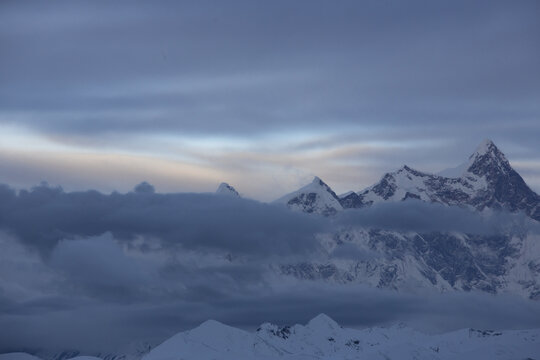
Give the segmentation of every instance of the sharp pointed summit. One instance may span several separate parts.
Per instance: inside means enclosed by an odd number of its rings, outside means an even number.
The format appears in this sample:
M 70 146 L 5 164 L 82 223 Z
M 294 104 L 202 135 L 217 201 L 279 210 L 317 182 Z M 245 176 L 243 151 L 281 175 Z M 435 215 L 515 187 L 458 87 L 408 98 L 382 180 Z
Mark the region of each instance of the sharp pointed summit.
M 540 220 L 540 210 L 538 206 L 540 198 L 536 193 L 529 188 L 523 179 L 512 167 L 504 155 L 491 140 L 484 140 L 470 157 L 468 168 L 462 176 L 478 190 L 470 200 L 470 204 L 480 210 L 485 208 L 504 209 L 514 212 L 517 211 L 522 211 L 531 217 L 536 220 Z
M 340 200 L 334 191 L 323 181 L 318 177 L 314 177 L 313 181 L 309 184 L 297 190 L 282 197 L 275 201 L 277 203 L 281 203 L 286 204 L 289 208 L 309 213 L 315 213 L 326 216 L 334 214 L 343 209 Z
M 497 176 L 498 173 L 504 173 L 506 174 L 513 170 L 505 156 L 490 139 L 486 139 L 478 146 L 476 150 L 469 158 L 469 162 L 466 171 L 477 176 Z
M 224 195 L 231 196 L 240 197 L 240 195 L 233 186 L 230 185 L 224 182 L 222 182 L 218 187 L 216 191 L 216 194 L 220 195 Z
M 475 151 L 475 154 L 478 154 L 482 155 L 490 152 L 495 150 L 498 151 L 498 149 L 494 143 L 491 139 L 486 138 L 478 145 Z

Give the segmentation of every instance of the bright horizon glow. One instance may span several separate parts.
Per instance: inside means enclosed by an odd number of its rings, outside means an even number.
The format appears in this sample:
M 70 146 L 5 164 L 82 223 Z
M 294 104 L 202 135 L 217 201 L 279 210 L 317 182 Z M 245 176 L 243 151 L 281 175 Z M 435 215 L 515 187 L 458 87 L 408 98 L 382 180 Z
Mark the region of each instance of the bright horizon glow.
M 70 143 L 61 138 L 52 138 L 23 127 L 11 124 L 0 126 L 0 157 L 3 161 L 2 181 L 17 187 L 29 187 L 45 181 L 62 186 L 68 190 L 83 190 L 87 187 L 103 191 L 128 191 L 141 181 L 149 181 L 161 192 L 213 192 L 220 182 L 228 182 L 246 197 L 264 201 L 271 201 L 310 182 L 314 176 L 319 176 L 338 193 L 361 190 L 376 182 L 386 172 L 392 171 L 405 164 L 423 171 L 437 173 L 444 168 L 416 167 L 412 161 L 405 160 L 406 155 L 424 151 L 435 152 L 442 142 L 434 140 L 394 142 L 376 139 L 355 143 L 354 138 L 338 133 L 276 133 L 250 139 L 230 137 L 184 137 L 173 134 L 155 134 L 126 136 L 120 143 L 106 137 L 98 143 Z M 539 188 L 540 166 L 536 160 L 512 160 L 512 156 L 507 155 L 515 168 L 520 171 L 531 188 Z M 394 160 L 392 164 L 378 167 L 378 162 L 387 163 Z M 17 178 L 17 173 L 28 173 L 23 177 Z M 10 169 L 19 168 L 10 177 Z M 457 159 L 446 168 L 459 163 Z

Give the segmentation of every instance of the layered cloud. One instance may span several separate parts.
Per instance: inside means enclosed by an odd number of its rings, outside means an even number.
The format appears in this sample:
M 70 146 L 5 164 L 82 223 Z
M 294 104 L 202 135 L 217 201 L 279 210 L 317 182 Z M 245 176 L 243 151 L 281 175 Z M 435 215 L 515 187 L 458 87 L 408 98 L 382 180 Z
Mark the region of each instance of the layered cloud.
M 78 349 L 90 353 L 98 351 L 121 351 L 132 342 L 162 340 L 178 331 L 190 328 L 209 318 L 251 329 L 266 321 L 287 324 L 303 322 L 323 311 L 347 326 L 373 326 L 403 321 L 426 331 L 442 331 L 466 327 L 493 328 L 540 327 L 540 309 L 538 304 L 524 299 L 483 294 L 441 294 L 428 292 L 405 294 L 353 284 L 316 283 L 276 275 L 273 266 L 283 262 L 322 258 L 328 256 L 318 239 L 319 234 L 356 226 L 394 229 L 405 231 L 457 231 L 484 234 L 518 223 L 523 230 L 529 224 L 519 216 L 495 214 L 485 222 L 467 210 L 410 202 L 347 212 L 332 219 L 292 212 L 286 208 L 233 197 L 210 194 L 158 194 L 149 183 L 141 183 L 130 193 L 68 192 L 44 185 L 18 192 L 5 185 L 0 188 L 0 328 L 11 329 L 0 338 L 0 352 L 22 350 L 28 351 Z M 381 256 L 375 251 L 369 253 L 350 244 L 339 248 L 330 255 L 335 258 L 364 260 Z
M 315 242 L 312 235 L 324 229 L 324 223 L 303 214 L 289 212 L 284 208 L 245 199 L 195 193 L 162 194 L 154 193 L 151 185 L 141 184 L 128 194 L 113 193 L 108 195 L 95 191 L 75 192 L 65 192 L 60 188 L 55 188 L 44 185 L 18 192 L 4 185 L 0 186 L 0 226 L 14 233 L 27 243 L 45 252 L 51 251 L 60 240 L 87 236 L 97 236 L 109 231 L 119 238 L 132 239 L 137 235 L 160 238 L 167 246 L 179 246 L 186 249 L 232 251 L 243 254 L 278 255 L 315 250 Z
M 540 232 L 539 224 L 522 213 L 511 214 L 504 212 L 486 210 L 483 215 L 469 208 L 463 208 L 455 206 L 447 206 L 436 203 L 428 203 L 418 200 L 410 200 L 401 202 L 377 204 L 366 208 L 344 211 L 337 216 L 336 223 L 343 226 L 378 228 L 409 232 L 431 232 L 435 231 L 450 232 L 458 232 L 484 235 L 506 233 L 519 231 L 524 232 L 529 231 Z

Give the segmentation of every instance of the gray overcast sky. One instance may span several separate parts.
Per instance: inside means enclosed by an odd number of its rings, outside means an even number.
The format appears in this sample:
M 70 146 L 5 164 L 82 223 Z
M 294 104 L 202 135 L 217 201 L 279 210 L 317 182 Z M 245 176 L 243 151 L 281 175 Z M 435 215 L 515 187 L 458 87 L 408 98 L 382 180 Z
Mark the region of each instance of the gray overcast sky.
M 244 195 L 263 200 L 274 199 L 319 175 L 339 192 L 367 187 L 381 176 L 405 163 L 421 170 L 434 172 L 463 163 L 483 138 L 492 138 L 533 189 L 540 190 L 540 3 L 536 1 L 460 1 L 444 2 L 422 1 L 232 1 L 132 2 L 80 1 L 35 2 L 3 1 L 0 5 L 0 181 L 23 188 L 45 180 L 71 189 L 128 190 L 143 179 L 153 183 L 159 191 L 212 191 L 220 181 L 229 181 Z

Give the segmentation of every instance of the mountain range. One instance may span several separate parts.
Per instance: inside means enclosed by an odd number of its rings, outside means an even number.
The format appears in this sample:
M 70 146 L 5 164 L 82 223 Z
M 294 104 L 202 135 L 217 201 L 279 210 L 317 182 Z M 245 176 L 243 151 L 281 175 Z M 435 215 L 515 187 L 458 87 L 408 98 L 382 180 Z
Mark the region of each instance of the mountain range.
M 381 203 L 402 201 L 413 199 L 440 204 L 471 207 L 480 211 L 487 209 L 507 210 L 512 212 L 521 211 L 533 219 L 540 221 L 539 196 L 527 186 L 524 180 L 511 166 L 505 156 L 491 140 L 484 140 L 470 157 L 467 163 L 460 167 L 464 170 L 454 177 L 450 177 L 422 172 L 405 165 L 396 171 L 385 174 L 379 182 L 363 190 L 356 192 L 352 191 L 339 196 L 325 183 L 316 176 L 312 183 L 277 200 L 278 203 L 284 203 L 292 209 L 325 215 L 332 215 L 344 209 L 361 208 Z
M 405 292 L 426 291 L 448 292 L 455 291 L 480 291 L 494 294 L 511 293 L 533 300 L 540 300 L 540 236 L 537 231 L 540 219 L 539 196 L 531 190 L 492 141 L 485 140 L 464 164 L 451 171 L 434 174 L 419 171 L 407 166 L 386 174 L 375 184 L 365 189 L 338 195 L 318 176 L 309 184 L 274 201 L 274 206 L 286 206 L 292 211 L 302 212 L 332 224 L 331 230 L 316 235 L 322 248 L 316 256 L 292 257 L 267 265 L 276 275 L 306 281 L 369 285 L 373 287 Z M 344 328 L 322 313 L 305 325 L 281 326 L 265 323 L 252 333 L 209 320 L 194 329 L 179 333 L 157 346 L 146 342 L 113 353 L 103 352 L 93 354 L 99 357 L 80 356 L 81 351 L 41 352 L 0 354 L 0 360 L 96 360 L 263 359 L 532 359 L 538 357 L 540 345 L 540 330 L 519 330 L 500 331 L 465 329 L 437 335 L 428 335 L 402 325 L 358 330 Z M 517 221 L 488 232 L 440 229 L 437 225 L 421 230 L 401 229 L 394 227 L 367 225 L 360 221 L 373 209 L 384 218 L 393 205 L 403 212 L 415 211 L 419 204 L 430 210 L 457 210 L 477 220 L 498 221 L 498 213 Z M 221 183 L 215 196 L 240 197 L 239 193 L 232 185 Z M 426 223 L 434 222 L 435 214 L 424 213 Z M 241 257 L 226 254 L 228 262 L 242 261 Z M 351 214 L 359 223 L 341 221 Z M 392 222 L 402 215 L 407 223 L 407 214 L 393 214 Z
M 540 299 L 540 238 L 517 224 L 488 234 L 474 232 L 434 230 L 418 231 L 393 230 L 382 227 L 366 226 L 342 226 L 330 234 L 321 235 L 327 251 L 322 260 L 305 259 L 294 263 L 279 264 L 275 269 L 282 274 L 302 279 L 346 283 L 363 283 L 382 288 L 400 289 L 433 288 L 439 291 L 464 291 L 477 290 L 493 293 L 516 293 L 531 299 Z M 488 219 L 501 211 L 512 214 L 523 214 L 534 227 L 540 219 L 539 196 L 529 188 L 520 175 L 514 170 L 505 156 L 491 140 L 484 140 L 465 163 L 457 168 L 451 176 L 422 172 L 407 166 L 383 175 L 379 182 L 363 190 L 338 195 L 318 176 L 309 184 L 278 199 L 273 203 L 285 205 L 293 210 L 332 218 L 342 213 L 356 209 L 364 210 L 383 205 L 417 203 L 438 205 L 451 209 L 464 209 Z M 370 255 L 361 257 L 335 258 L 334 254 L 351 247 Z

